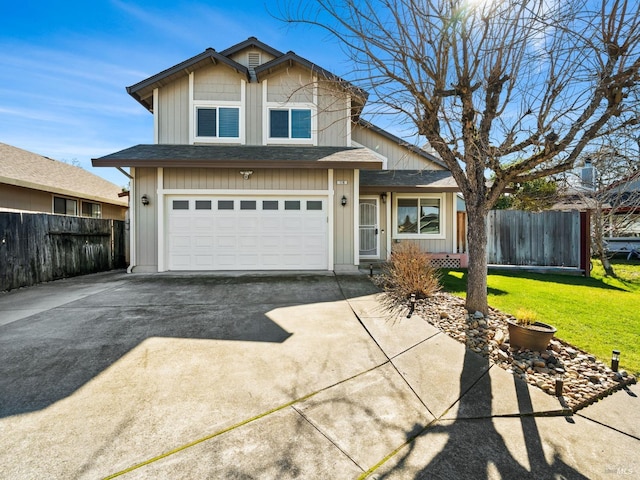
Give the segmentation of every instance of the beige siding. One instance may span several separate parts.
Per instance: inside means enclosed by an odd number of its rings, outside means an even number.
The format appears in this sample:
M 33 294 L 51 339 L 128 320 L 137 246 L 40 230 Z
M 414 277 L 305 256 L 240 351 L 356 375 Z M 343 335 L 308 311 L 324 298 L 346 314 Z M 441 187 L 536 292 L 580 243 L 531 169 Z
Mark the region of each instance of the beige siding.
M 348 131 L 347 126 L 350 121 L 348 114 L 348 98 L 344 91 L 338 89 L 332 84 L 328 82 L 319 82 L 318 95 L 318 145 L 323 146 L 347 146 Z
M 418 170 L 422 169 L 437 170 L 442 170 L 442 167 L 384 137 L 375 131 L 365 128 L 359 125 L 354 125 L 352 132 L 352 139 L 356 142 L 365 146 L 387 158 L 387 168 L 391 169 Z
M 262 126 L 263 114 L 262 116 L 263 102 L 262 98 L 263 94 L 262 85 L 255 83 L 246 84 L 246 113 L 245 117 L 246 129 L 246 145 L 262 145 Z
M 60 195 L 42 191 L 10 185 L 0 184 L 0 209 L 4 208 L 14 210 L 19 210 L 43 213 L 53 213 L 53 197 L 58 196 L 77 200 L 78 213 L 80 216 L 82 209 L 82 198 L 66 195 Z M 107 219 L 124 220 L 127 208 L 93 200 L 87 200 L 88 202 L 100 204 L 102 213 L 101 218 Z
M 453 244 L 454 235 L 453 231 L 454 227 L 453 221 L 452 202 L 454 193 L 449 192 L 444 194 L 444 225 L 445 239 L 423 240 L 405 239 L 397 240 L 393 238 L 393 233 L 392 234 L 392 245 L 401 242 L 410 242 L 417 243 L 420 247 L 423 250 L 430 253 L 454 253 Z M 396 223 L 395 212 L 392 213 L 391 231 L 394 232 L 394 221 Z
M 341 270 L 353 268 L 354 260 L 354 212 L 353 203 L 355 197 L 353 191 L 354 186 L 353 177 L 353 170 L 334 170 L 334 267 L 337 270 Z M 343 195 L 347 197 L 347 206 L 341 206 L 341 199 Z M 340 185 L 336 183 L 342 180 L 346 180 L 348 185 Z
M 254 169 L 253 175 L 246 181 L 240 174 L 241 168 L 236 169 L 186 168 L 164 168 L 164 189 L 199 189 L 232 190 L 327 190 L 327 171 L 311 169 L 284 170 L 270 169 Z
M 10 209 L 32 211 L 36 212 L 51 213 L 53 209 L 52 193 L 45 192 L 4 184 L 0 184 L 0 208 L 2 207 Z
M 136 266 L 138 270 L 147 271 L 157 271 L 157 260 L 158 256 L 157 233 L 158 218 L 157 201 L 157 170 L 154 168 L 136 168 L 135 172 L 136 192 L 135 204 L 136 217 L 135 221 L 136 229 Z M 150 201 L 149 205 L 143 206 L 140 201 L 141 196 L 145 194 L 148 196 Z
M 272 102 L 286 103 L 293 102 L 304 102 L 311 103 L 313 100 L 313 94 L 314 86 L 312 77 L 310 71 L 297 67 L 283 69 L 278 73 L 273 75 L 268 78 L 267 101 Z
M 164 87 L 159 90 L 158 119 L 158 125 L 159 131 L 158 142 L 161 144 L 189 144 L 188 124 L 189 88 L 189 82 L 187 76 Z
M 241 101 L 241 75 L 229 68 L 223 65 L 212 65 L 198 70 L 194 73 L 194 100 L 217 101 Z

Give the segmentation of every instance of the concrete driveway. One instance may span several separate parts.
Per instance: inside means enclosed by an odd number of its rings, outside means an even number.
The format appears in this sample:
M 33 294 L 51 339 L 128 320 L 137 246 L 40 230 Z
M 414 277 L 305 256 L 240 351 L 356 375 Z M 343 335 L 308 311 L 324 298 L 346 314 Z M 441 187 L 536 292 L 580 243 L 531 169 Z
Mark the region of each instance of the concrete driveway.
M 53 282 L 0 295 L 0 478 L 344 478 L 548 478 L 558 474 L 570 478 L 609 478 L 612 470 L 640 473 L 636 451 L 640 450 L 640 411 L 635 387 L 604 400 L 609 408 L 565 419 L 559 401 L 515 379 L 416 317 L 391 316 L 380 305 L 367 276 L 335 276 L 331 274 L 245 274 L 232 276 L 187 274 L 129 275 L 113 272 Z

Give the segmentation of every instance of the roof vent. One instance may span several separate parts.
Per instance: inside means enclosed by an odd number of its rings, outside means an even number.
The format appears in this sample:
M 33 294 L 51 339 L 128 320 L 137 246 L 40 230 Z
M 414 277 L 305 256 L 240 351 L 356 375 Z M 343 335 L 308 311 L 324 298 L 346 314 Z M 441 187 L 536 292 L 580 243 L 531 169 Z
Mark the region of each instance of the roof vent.
M 255 75 L 255 68 L 261 64 L 261 54 L 258 52 L 248 52 L 248 67 L 250 75 L 253 80 L 255 80 L 256 76 Z

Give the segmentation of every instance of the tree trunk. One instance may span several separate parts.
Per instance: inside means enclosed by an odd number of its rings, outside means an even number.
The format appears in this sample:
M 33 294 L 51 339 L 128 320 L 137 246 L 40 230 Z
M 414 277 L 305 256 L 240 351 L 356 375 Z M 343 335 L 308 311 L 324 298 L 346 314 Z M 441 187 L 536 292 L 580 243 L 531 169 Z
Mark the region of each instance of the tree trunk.
M 486 221 L 486 216 L 483 209 L 467 204 L 467 211 L 468 225 L 467 238 L 469 258 L 469 264 L 467 278 L 467 288 L 466 307 L 468 311 L 472 312 L 479 311 L 486 315 L 488 313 L 487 292 L 487 263 L 486 248 L 487 244 Z
M 604 222 L 606 221 L 601 208 L 598 206 L 593 212 L 593 234 L 592 241 L 596 257 L 601 260 L 606 276 L 616 277 L 613 267 L 610 262 L 607 253 L 605 245 L 605 233 Z

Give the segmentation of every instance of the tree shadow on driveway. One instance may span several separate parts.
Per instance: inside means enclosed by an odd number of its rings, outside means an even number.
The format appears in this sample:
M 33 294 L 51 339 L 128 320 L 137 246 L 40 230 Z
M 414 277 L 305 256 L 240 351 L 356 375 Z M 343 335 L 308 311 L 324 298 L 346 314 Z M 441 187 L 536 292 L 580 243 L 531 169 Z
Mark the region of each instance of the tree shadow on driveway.
M 154 337 L 281 343 L 292 335 L 269 318 L 267 313 L 276 308 L 302 304 L 336 300 L 342 298 L 333 276 L 226 277 L 142 275 L 128 277 L 116 287 L 0 327 L 0 418 L 40 410 L 70 395 L 147 339 Z

